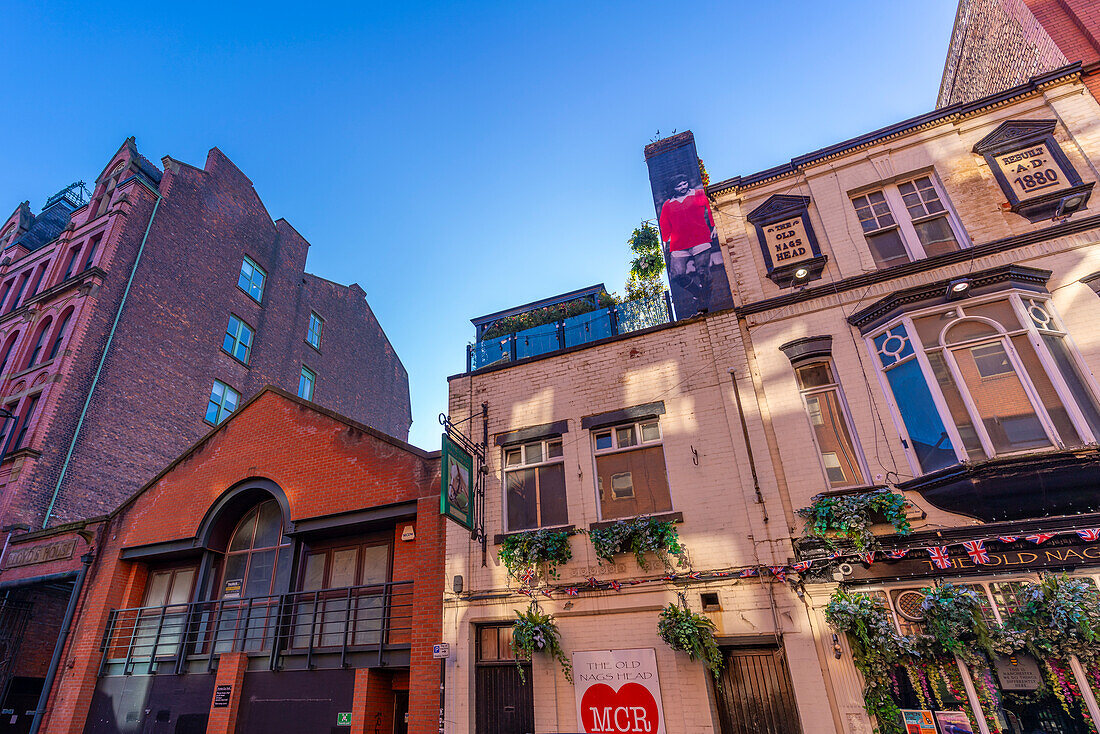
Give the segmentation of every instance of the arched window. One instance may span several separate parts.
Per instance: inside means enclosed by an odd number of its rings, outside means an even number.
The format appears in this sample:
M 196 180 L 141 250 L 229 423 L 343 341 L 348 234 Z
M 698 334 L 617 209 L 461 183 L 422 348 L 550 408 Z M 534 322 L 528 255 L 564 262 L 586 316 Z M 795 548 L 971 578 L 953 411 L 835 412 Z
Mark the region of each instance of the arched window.
M 291 568 L 291 541 L 283 535 L 283 519 L 279 503 L 273 499 L 259 504 L 247 512 L 234 530 L 225 556 L 219 597 L 224 599 L 251 598 L 267 596 L 285 591 Z
M 26 369 L 36 365 L 46 343 L 48 338 L 52 319 L 48 316 L 39 328 L 38 334 L 26 365 Z
M 57 357 L 68 327 L 74 312 L 74 308 L 70 307 L 62 316 L 57 327 L 47 358 L 49 361 Z M 1 373 L 3 368 L 0 368 Z
M 0 374 L 1 376 L 8 365 L 19 336 L 19 332 L 17 331 L 10 336 L 4 344 L 3 350 L 0 354 Z
M 35 274 L 34 279 L 28 293 L 28 298 L 33 296 L 37 293 L 42 280 L 47 268 L 47 264 L 44 263 L 40 266 Z

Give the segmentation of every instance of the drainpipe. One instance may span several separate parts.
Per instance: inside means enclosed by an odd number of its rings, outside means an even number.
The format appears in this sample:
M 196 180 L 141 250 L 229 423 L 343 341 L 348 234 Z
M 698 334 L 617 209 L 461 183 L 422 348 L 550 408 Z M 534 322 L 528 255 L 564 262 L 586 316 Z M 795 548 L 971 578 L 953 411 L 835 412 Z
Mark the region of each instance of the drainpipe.
M 81 593 L 88 569 L 93 561 L 95 554 L 93 550 L 81 556 L 82 566 L 77 574 L 52 657 L 45 678 L 42 691 L 38 700 L 34 716 L 28 734 L 38 734 L 55 677 L 71 626 L 77 604 Z
M 56 501 L 80 432 L 110 348 L 138 266 L 148 238 L 154 218 L 163 197 L 158 190 L 157 197 L 132 268 L 121 300 L 89 390 L 73 434 L 63 465 L 60 472 L 44 518 L 42 529 L 46 528 Z

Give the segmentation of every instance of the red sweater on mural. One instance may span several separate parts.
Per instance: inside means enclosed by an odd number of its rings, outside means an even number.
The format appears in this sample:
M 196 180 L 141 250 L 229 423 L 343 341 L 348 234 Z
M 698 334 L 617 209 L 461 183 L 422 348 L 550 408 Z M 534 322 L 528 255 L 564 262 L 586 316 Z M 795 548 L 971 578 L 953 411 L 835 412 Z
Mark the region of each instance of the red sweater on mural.
M 669 242 L 670 251 L 684 250 L 711 242 L 711 232 L 713 224 L 709 207 L 709 202 L 704 189 L 700 188 L 680 200 L 674 198 L 666 201 L 660 210 L 659 225 L 663 239 Z

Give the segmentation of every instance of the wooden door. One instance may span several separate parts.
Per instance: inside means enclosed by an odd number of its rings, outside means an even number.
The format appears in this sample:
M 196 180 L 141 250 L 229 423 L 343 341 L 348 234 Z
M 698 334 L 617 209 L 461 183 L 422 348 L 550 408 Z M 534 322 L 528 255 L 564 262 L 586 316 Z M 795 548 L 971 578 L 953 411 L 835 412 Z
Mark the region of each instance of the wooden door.
M 729 648 L 723 651 L 726 664 L 717 687 L 722 734 L 801 734 L 798 713 L 789 674 L 781 648 L 771 647 Z
M 534 723 L 532 673 L 530 661 L 520 661 L 524 673 L 522 679 L 511 649 L 511 626 L 488 626 L 479 628 L 477 646 L 477 661 L 475 674 L 476 702 L 476 734 L 534 734 Z

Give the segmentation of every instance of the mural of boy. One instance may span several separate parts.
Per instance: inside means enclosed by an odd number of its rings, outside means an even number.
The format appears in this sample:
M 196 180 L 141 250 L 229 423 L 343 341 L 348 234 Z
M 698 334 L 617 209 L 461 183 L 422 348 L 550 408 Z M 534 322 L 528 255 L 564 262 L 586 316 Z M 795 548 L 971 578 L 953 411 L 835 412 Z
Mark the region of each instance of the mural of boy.
M 712 213 L 699 168 L 693 134 L 688 131 L 646 146 L 646 157 L 673 302 L 678 320 L 698 313 L 731 307 L 733 302 Z

